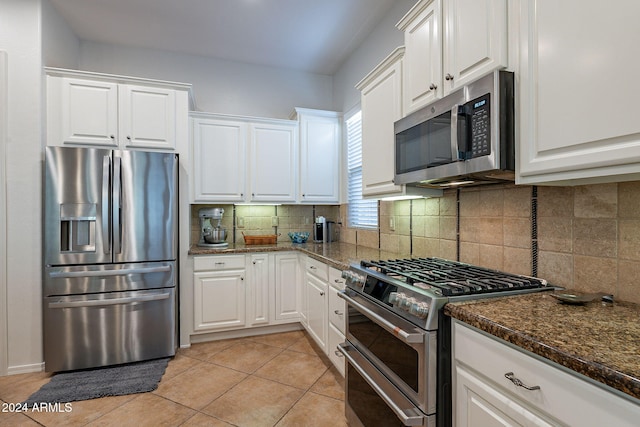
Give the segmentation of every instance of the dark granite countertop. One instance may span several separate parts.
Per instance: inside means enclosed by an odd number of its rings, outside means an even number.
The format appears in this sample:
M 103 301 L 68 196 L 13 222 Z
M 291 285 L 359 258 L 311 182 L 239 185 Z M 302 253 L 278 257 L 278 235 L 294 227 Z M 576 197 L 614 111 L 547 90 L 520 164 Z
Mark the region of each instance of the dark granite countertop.
M 625 302 L 605 303 L 598 299 L 584 305 L 572 305 L 561 303 L 548 293 L 537 293 L 520 296 L 496 298 L 456 303 L 450 303 L 445 306 L 445 313 L 452 317 L 588 377 L 640 400 L 640 305 Z
M 377 249 L 364 247 L 346 243 L 338 242 L 324 243 L 315 243 L 309 242 L 302 244 L 295 244 L 287 242 L 270 245 L 258 245 L 230 244 L 229 247 L 222 249 L 214 249 L 202 247 L 193 244 L 189 251 L 189 255 L 211 255 L 259 252 L 286 251 L 297 250 L 340 270 L 348 268 L 350 263 L 357 263 L 361 260 L 373 260 L 403 258 L 409 257 L 409 255 L 402 255 Z

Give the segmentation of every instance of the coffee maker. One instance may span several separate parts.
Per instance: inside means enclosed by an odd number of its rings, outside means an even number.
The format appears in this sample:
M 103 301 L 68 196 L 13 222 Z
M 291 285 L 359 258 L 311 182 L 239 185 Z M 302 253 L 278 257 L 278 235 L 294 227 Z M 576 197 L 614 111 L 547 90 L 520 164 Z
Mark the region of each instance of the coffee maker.
M 200 236 L 198 246 L 216 248 L 224 248 L 228 246 L 226 240 L 227 234 L 225 228 L 221 226 L 221 222 L 224 212 L 224 208 L 204 208 L 199 210 Z
M 338 240 L 337 235 L 337 230 L 335 226 L 335 222 L 326 220 L 326 218 L 322 216 L 318 216 L 315 221 L 313 231 L 313 238 L 314 242 L 319 243 L 333 242 Z

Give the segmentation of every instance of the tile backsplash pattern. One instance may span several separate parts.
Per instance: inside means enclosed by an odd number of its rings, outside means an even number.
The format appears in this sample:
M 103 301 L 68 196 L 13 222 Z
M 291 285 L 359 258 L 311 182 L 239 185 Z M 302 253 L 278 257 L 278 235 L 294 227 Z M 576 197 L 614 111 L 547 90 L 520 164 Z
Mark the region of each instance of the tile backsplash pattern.
M 203 208 L 220 207 L 225 210 L 221 225 L 227 229 L 228 237 L 226 242 L 232 242 L 234 234 L 234 218 L 235 220 L 235 243 L 244 243 L 243 232 L 247 235 L 256 235 L 279 234 L 278 241 L 289 242 L 288 231 L 310 231 L 310 241 L 313 237 L 312 229 L 315 216 L 322 216 L 340 223 L 340 210 L 338 206 L 313 205 L 233 205 L 217 204 L 215 205 L 191 205 L 191 243 L 197 243 L 200 235 L 198 211 Z M 277 218 L 277 226 L 272 225 L 273 217 Z M 239 227 L 240 222 L 244 223 L 244 227 Z
M 342 241 L 413 256 L 433 256 L 451 259 L 457 259 L 459 237 L 459 261 L 519 274 L 532 275 L 532 212 L 533 186 L 492 185 L 460 190 L 459 199 L 456 190 L 447 190 L 442 198 L 392 202 L 380 202 L 380 217 L 379 230 L 343 229 Z M 553 284 L 590 292 L 612 293 L 618 299 L 640 303 L 640 182 L 628 182 L 570 187 L 537 187 L 537 274 Z M 346 206 L 342 205 L 341 216 L 346 218 Z

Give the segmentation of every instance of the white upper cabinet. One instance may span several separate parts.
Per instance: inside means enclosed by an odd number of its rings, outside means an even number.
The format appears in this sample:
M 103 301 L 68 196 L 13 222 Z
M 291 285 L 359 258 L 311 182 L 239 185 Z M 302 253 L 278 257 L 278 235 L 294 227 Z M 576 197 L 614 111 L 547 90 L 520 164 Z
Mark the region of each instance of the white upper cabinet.
M 341 142 L 340 124 L 341 116 L 338 112 L 296 108 L 295 113 L 299 122 L 300 144 L 300 174 L 299 201 L 303 203 L 312 203 L 316 204 L 329 203 L 336 204 L 340 202 L 341 162 L 340 164 Z
M 251 150 L 250 154 L 251 162 L 251 190 L 250 201 L 263 202 L 295 202 L 296 198 L 297 154 L 297 122 L 274 121 L 274 123 L 250 123 Z
M 297 122 L 288 120 L 265 119 L 195 112 L 191 112 L 193 157 L 192 166 L 192 202 L 216 203 L 225 202 L 239 203 L 244 202 L 264 202 L 273 203 L 294 202 L 296 198 L 297 154 L 298 153 Z
M 443 16 L 444 30 L 443 66 L 444 84 L 444 93 L 446 94 L 494 70 L 507 67 L 508 63 L 508 48 L 507 0 L 444 0 Z
M 192 118 L 193 158 L 193 201 L 208 202 L 241 202 L 245 201 L 246 171 L 246 155 L 248 123 L 239 121 L 218 119 L 197 113 L 191 113 Z
M 405 115 L 412 112 L 442 96 L 442 47 L 441 0 L 432 0 L 417 3 L 411 10 L 398 24 L 398 28 L 404 32 L 405 47 L 403 77 L 403 94 Z
M 406 52 L 404 58 L 403 77 L 404 115 L 408 114 L 468 83 L 496 69 L 508 66 L 507 19 L 507 0 L 421 0 L 398 22 L 397 27 L 404 32 Z
M 362 184 L 363 196 L 374 196 L 401 193 L 402 187 L 393 183 L 395 171 L 394 157 L 394 143 L 395 139 L 394 122 L 402 118 L 402 57 L 404 53 L 404 48 L 398 48 L 370 73 L 356 86 L 361 92 L 362 130 Z
M 124 149 L 128 148 L 157 149 L 169 151 L 176 150 L 181 143 L 186 144 L 188 132 L 189 85 L 77 71 L 47 68 L 47 145 L 99 146 Z
M 516 183 L 525 184 L 555 184 L 560 185 L 635 180 L 640 178 L 640 106 L 634 94 L 640 72 L 640 59 L 636 53 L 639 36 L 637 20 L 640 15 L 640 1 L 626 0 L 617 2 L 611 7 L 587 7 L 580 1 L 522 0 L 520 21 L 519 106 L 520 119 L 519 134 L 519 148 Z
M 125 148 L 160 148 L 171 149 L 175 148 L 176 96 L 174 90 L 134 85 L 119 85 L 119 109 L 120 137 L 125 136 L 123 141 Z
M 395 50 L 361 81 L 355 87 L 361 91 L 362 130 L 362 189 L 364 197 L 381 197 L 404 196 L 410 193 L 426 196 L 442 196 L 442 190 L 422 189 L 394 184 L 395 166 L 395 139 L 394 122 L 402 118 L 402 59 L 405 47 L 400 47 Z

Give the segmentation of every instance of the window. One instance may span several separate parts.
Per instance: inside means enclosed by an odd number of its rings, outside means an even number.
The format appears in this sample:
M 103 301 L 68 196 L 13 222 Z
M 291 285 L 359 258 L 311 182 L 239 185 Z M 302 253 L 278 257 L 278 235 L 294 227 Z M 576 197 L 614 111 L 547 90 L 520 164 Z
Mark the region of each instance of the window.
M 347 157 L 348 179 L 347 197 L 348 199 L 348 222 L 350 227 L 367 228 L 377 228 L 378 224 L 378 204 L 376 200 L 362 200 L 362 134 L 361 111 L 359 110 L 348 117 L 345 122 L 347 142 Z

